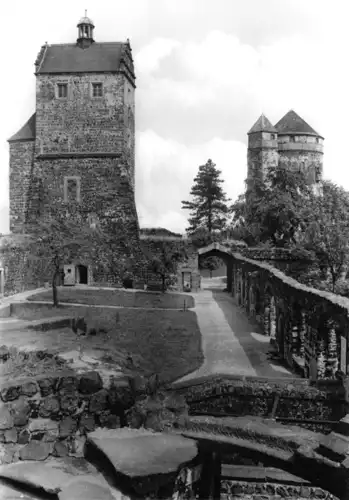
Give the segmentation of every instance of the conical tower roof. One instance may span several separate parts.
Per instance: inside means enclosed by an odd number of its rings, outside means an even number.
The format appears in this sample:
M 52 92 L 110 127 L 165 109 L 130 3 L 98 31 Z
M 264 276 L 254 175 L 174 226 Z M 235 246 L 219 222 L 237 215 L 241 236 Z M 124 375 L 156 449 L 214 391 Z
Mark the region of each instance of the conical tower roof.
M 266 132 L 277 133 L 277 131 L 275 128 L 264 114 L 262 114 L 253 126 L 248 133 L 249 134 L 250 134 L 258 132 Z
M 278 134 L 284 135 L 291 134 L 310 135 L 320 137 L 322 138 L 313 128 L 294 111 L 290 110 L 275 126 L 277 130 Z

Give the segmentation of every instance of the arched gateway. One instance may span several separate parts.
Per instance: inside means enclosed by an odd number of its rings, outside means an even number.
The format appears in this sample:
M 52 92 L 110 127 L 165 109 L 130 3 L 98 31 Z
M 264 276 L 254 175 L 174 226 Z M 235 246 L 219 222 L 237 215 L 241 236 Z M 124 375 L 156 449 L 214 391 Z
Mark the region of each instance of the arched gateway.
M 198 252 L 199 262 L 201 257 L 212 257 L 210 256 L 218 257 L 222 259 L 226 266 L 227 280 L 227 288 L 228 292 L 232 292 L 232 269 L 233 257 L 230 249 L 222 244 L 217 242 L 212 243 L 199 249 Z

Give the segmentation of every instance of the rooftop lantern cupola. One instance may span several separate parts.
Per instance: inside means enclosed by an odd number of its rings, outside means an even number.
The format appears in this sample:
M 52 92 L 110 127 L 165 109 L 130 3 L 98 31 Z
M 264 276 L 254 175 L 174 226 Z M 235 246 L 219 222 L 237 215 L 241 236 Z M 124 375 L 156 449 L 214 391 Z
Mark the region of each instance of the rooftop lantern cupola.
M 93 36 L 94 25 L 92 20 L 87 17 L 87 12 L 85 9 L 85 16 L 81 18 L 77 26 L 78 28 L 78 36 L 77 43 L 80 47 L 84 49 L 89 47 L 94 41 Z

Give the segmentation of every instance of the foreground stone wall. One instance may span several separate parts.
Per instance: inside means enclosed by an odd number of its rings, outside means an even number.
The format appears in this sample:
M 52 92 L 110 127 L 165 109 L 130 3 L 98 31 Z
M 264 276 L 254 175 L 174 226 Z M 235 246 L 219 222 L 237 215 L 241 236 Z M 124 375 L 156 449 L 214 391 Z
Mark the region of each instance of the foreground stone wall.
M 65 371 L 60 373 L 52 373 L 5 383 L 0 386 L 1 401 L 0 406 L 0 433 L 1 451 L 0 460 L 3 464 L 19 460 L 45 460 L 49 455 L 60 456 L 70 455 L 75 456 L 81 454 L 85 441 L 86 433 L 93 431 L 97 427 L 117 428 L 124 424 L 124 411 L 133 403 L 128 379 L 113 381 L 108 387 L 104 384 L 98 372 L 89 372 L 78 375 L 70 371 Z
M 332 427 L 328 425 L 304 422 L 300 420 L 338 421 L 345 416 L 347 407 L 344 397 L 344 390 L 341 383 L 321 386 L 310 386 L 308 380 L 303 379 L 287 380 L 266 380 L 254 378 L 219 378 L 215 377 L 190 386 L 178 387 L 178 391 L 185 396 L 191 414 L 228 414 L 234 416 L 256 416 L 268 418 L 293 418 L 298 420 L 297 425 L 318 432 L 330 432 Z

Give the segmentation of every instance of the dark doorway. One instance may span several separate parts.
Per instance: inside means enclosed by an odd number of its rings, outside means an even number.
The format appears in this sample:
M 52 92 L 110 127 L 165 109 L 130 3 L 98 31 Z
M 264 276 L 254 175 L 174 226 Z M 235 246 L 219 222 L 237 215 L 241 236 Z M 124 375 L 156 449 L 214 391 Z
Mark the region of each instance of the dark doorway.
M 77 282 L 80 284 L 88 284 L 88 270 L 86 266 L 82 265 L 78 265 L 77 267 L 76 265 L 77 275 Z

